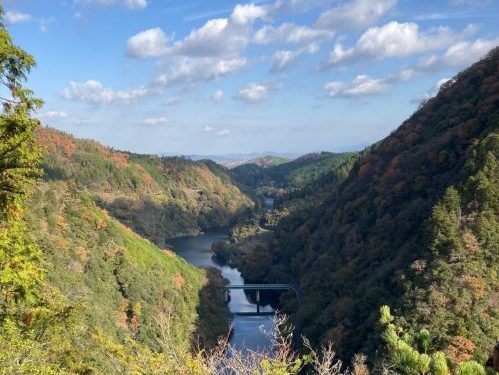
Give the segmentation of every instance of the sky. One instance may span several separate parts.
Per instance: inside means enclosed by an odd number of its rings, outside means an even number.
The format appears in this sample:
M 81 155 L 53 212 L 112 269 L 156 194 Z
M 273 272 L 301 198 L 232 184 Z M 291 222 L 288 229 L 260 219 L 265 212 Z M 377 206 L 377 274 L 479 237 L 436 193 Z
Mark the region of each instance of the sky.
M 117 149 L 143 153 L 217 155 L 231 153 L 342 151 L 360 149 L 387 136 L 417 109 L 420 103 L 438 92 L 438 87 L 499 44 L 499 0 L 274 0 L 249 2 L 226 0 L 2 0 L 5 22 L 16 43 L 36 57 L 37 66 L 30 75 L 28 85 L 46 104 L 36 115 L 43 123 L 81 137 L 92 138 Z

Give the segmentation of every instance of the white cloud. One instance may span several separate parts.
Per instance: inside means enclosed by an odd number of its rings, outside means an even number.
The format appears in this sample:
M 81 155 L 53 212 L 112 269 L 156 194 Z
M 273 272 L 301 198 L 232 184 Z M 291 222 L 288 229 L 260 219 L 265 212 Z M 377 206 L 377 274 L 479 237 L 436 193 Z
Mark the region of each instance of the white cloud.
M 357 75 L 350 83 L 346 83 L 338 81 L 329 82 L 324 87 L 327 97 L 333 98 L 342 97 L 358 97 L 383 94 L 387 92 L 390 88 L 389 84 L 386 80 L 376 79 L 366 75 Z
M 298 51 L 283 50 L 279 50 L 274 53 L 272 59 L 272 66 L 271 71 L 280 71 L 289 66 L 295 63 L 300 54 Z
M 104 6 L 108 6 L 116 4 L 121 4 L 132 10 L 138 10 L 146 8 L 148 4 L 146 0 L 74 0 L 75 3 L 86 4 L 92 4 Z
M 225 136 L 230 134 L 230 130 L 228 129 L 218 129 L 208 125 L 207 125 L 203 128 L 203 132 L 210 134 L 212 134 L 218 136 Z
M 242 88 L 236 95 L 236 98 L 244 101 L 250 103 L 256 103 L 262 101 L 268 97 L 268 88 L 265 84 L 261 83 L 249 83 L 246 87 Z
M 272 57 L 272 62 L 271 71 L 276 72 L 281 71 L 295 64 L 299 57 L 305 54 L 315 54 L 319 50 L 319 46 L 316 44 L 312 44 L 307 47 L 292 51 L 290 50 L 279 50 L 274 53 Z
M 5 21 L 9 24 L 14 24 L 30 22 L 33 18 L 30 14 L 24 13 L 17 11 L 13 10 L 11 11 L 7 11 L 4 16 Z
M 40 118 L 44 119 L 55 120 L 64 119 L 69 117 L 69 115 L 67 112 L 61 111 L 48 111 L 40 115 Z
M 414 54 L 444 48 L 455 42 L 459 38 L 450 29 L 443 27 L 432 29 L 427 32 L 420 32 L 419 27 L 416 23 L 399 23 L 394 20 L 380 27 L 372 27 L 362 34 L 354 47 L 346 49 L 340 44 L 336 44 L 330 55 L 326 65 L 334 65 L 342 62 L 355 61 L 359 59 L 398 57 L 408 56 Z
M 183 38 L 177 41 L 170 40 L 162 29 L 156 28 L 143 31 L 131 37 L 127 42 L 127 54 L 132 57 L 144 59 L 149 58 L 158 58 L 158 73 L 155 82 L 160 85 L 189 84 L 212 80 L 237 72 L 247 65 L 247 61 L 242 55 L 251 40 L 252 25 L 256 20 L 266 16 L 268 7 L 247 4 L 235 6 L 230 16 L 226 18 L 218 18 L 209 20 L 200 27 L 194 29 Z
M 171 53 L 177 55 L 181 55 L 194 57 L 215 56 L 236 56 L 245 49 L 249 41 L 247 30 L 243 30 L 234 26 L 228 19 L 223 18 L 219 19 L 213 19 L 208 21 L 200 28 L 194 30 L 181 41 L 177 42 L 173 47 Z
M 493 48 L 499 45 L 499 38 L 493 40 L 481 39 L 477 39 L 474 41 L 461 41 L 450 46 L 442 56 L 432 55 L 424 59 L 419 65 L 419 69 L 424 70 L 438 70 L 449 67 L 458 68 L 463 68 L 477 61 Z
M 127 43 L 127 51 L 130 56 L 140 58 L 155 57 L 163 55 L 170 57 L 174 56 L 199 57 L 235 57 L 239 56 L 241 52 L 245 50 L 250 41 L 249 30 L 250 23 L 254 20 L 251 9 L 247 15 L 245 12 L 246 8 L 239 8 L 236 6 L 230 18 L 221 18 L 208 20 L 204 25 L 191 31 L 185 38 L 168 45 L 168 39 L 163 31 L 159 28 L 149 29 L 132 36 Z
M 167 86 L 178 84 L 190 84 L 213 80 L 236 72 L 245 67 L 247 63 L 246 59 L 242 58 L 237 58 L 225 60 L 224 59 L 208 58 L 197 59 L 187 58 L 182 58 L 170 66 L 168 71 L 159 75 L 156 80 L 156 83 Z
M 218 102 L 222 100 L 224 96 L 224 92 L 223 91 L 219 89 L 214 92 L 212 96 L 212 100 Z
M 166 53 L 167 49 L 168 38 L 160 28 L 153 28 L 141 32 L 128 39 L 126 47 L 126 51 L 129 56 L 142 59 L 160 56 Z
M 146 87 L 141 87 L 124 90 L 114 90 L 105 86 L 97 80 L 89 80 L 81 83 L 72 81 L 69 83 L 69 87 L 63 90 L 61 94 L 63 98 L 74 101 L 97 105 L 104 104 L 130 104 L 138 99 L 153 94 L 152 90 Z
M 254 5 L 252 2 L 251 4 L 239 5 L 241 4 L 236 5 L 230 17 L 231 21 L 235 24 L 240 25 L 246 25 L 252 23 L 259 18 L 263 18 L 267 15 L 267 11 L 265 7 Z
M 337 30 L 357 28 L 357 29 L 367 27 L 373 24 L 388 12 L 395 7 L 397 0 L 354 0 L 342 4 L 332 9 L 327 10 L 320 15 L 316 23 L 317 27 L 330 30 Z
M 451 80 L 450 78 L 443 78 L 439 80 L 438 80 L 436 84 L 428 91 L 421 95 L 417 96 L 412 99 L 411 98 L 411 102 L 416 103 L 420 103 L 430 99 L 438 94 L 439 91 L 442 85 L 443 85 Z
M 330 0 L 276 0 L 274 4 L 267 7 L 268 13 L 273 16 L 280 14 L 287 13 L 299 13 L 306 12 L 315 7 L 330 3 Z
M 162 124 L 166 124 L 168 121 L 167 117 L 162 116 L 162 117 L 147 118 L 142 122 L 146 125 L 150 125 L 153 126 Z
M 282 43 L 293 43 L 298 44 L 314 42 L 314 41 L 328 39 L 333 37 L 335 34 L 329 31 L 315 29 L 305 26 L 298 25 L 291 23 L 284 23 L 277 27 L 266 25 L 259 29 L 255 34 L 253 38 L 253 42 L 259 44 Z

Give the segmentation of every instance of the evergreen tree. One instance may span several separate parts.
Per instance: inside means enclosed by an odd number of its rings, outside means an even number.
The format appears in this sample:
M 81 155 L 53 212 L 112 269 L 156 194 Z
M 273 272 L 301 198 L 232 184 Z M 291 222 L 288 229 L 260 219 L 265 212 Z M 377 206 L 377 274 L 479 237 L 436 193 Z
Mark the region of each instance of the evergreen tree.
M 38 267 L 39 251 L 29 240 L 21 216 L 26 196 L 39 173 L 37 166 L 39 155 L 35 139 L 34 131 L 39 122 L 31 117 L 33 111 L 41 106 L 41 100 L 34 97 L 32 91 L 24 87 L 28 74 L 35 65 L 35 61 L 33 57 L 14 44 L 1 18 L 3 11 L 0 7 L 0 82 L 7 90 L 8 96 L 0 98 L 4 107 L 0 114 L 0 314 L 4 315 L 9 305 L 22 300 L 30 301 L 36 293 L 37 287 L 42 281 L 43 271 Z

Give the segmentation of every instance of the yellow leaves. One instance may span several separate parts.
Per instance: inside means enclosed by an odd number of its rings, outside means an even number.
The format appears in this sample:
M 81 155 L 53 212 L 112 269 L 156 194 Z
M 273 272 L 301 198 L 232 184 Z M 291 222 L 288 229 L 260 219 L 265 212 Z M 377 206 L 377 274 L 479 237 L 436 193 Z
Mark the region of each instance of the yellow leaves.
M 139 317 L 141 316 L 142 310 L 142 304 L 140 302 L 136 302 L 138 303 L 135 303 L 132 309 L 134 316 Z
M 59 213 L 56 213 L 54 216 L 55 222 L 58 228 L 60 228 L 63 232 L 67 231 L 69 227 L 65 221 L 64 217 Z

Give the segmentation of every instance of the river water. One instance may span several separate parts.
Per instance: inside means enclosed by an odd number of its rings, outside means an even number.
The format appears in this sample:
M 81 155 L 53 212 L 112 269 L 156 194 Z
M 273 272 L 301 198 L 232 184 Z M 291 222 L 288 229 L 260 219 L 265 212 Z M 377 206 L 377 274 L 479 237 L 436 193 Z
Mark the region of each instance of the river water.
M 237 285 L 244 284 L 244 280 L 237 269 L 218 265 L 211 258 L 213 254 L 211 247 L 212 243 L 216 241 L 229 241 L 228 235 L 226 230 L 210 230 L 205 233 L 200 235 L 182 237 L 168 240 L 168 243 L 177 254 L 181 256 L 193 265 L 200 267 L 214 267 L 222 270 L 222 276 L 229 280 L 230 284 Z M 235 316 L 233 322 L 234 330 L 231 339 L 231 346 L 238 348 L 243 348 L 260 351 L 270 348 L 270 342 L 269 337 L 263 333 L 270 330 L 272 326 L 272 316 L 267 316 L 247 317 Z M 256 312 L 256 306 L 244 292 L 243 290 L 232 290 L 229 306 L 231 312 Z M 263 305 L 259 311 L 274 311 L 270 305 Z

